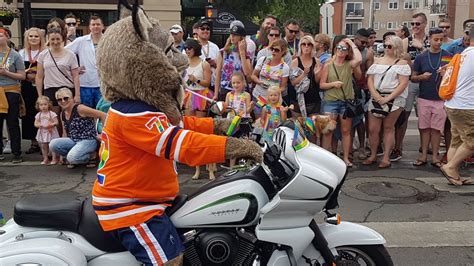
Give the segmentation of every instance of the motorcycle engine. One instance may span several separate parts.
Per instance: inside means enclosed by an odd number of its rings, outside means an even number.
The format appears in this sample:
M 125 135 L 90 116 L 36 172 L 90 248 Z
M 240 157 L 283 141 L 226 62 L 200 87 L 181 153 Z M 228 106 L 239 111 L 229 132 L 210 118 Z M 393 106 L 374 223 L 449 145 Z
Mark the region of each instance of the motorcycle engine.
M 238 236 L 235 232 L 222 230 L 204 230 L 195 236 L 194 240 L 185 243 L 185 248 L 184 259 L 185 265 L 210 265 L 214 266 L 221 265 L 251 265 L 256 255 L 254 251 L 254 245 L 249 241 Z

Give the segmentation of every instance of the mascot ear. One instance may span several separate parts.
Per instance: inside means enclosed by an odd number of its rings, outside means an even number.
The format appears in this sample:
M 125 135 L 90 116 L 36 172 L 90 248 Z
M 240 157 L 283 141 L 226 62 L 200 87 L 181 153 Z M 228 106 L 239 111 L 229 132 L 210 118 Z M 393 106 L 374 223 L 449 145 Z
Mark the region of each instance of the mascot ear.
M 145 13 L 143 9 L 139 7 L 138 0 L 135 0 L 135 2 L 132 9 L 132 18 L 133 26 L 136 32 L 140 38 L 144 41 L 148 41 L 149 39 L 148 32 L 153 26 L 147 15 Z
M 118 5 L 118 20 L 122 19 L 126 17 L 131 16 L 132 12 L 132 8 L 127 0 L 119 0 Z

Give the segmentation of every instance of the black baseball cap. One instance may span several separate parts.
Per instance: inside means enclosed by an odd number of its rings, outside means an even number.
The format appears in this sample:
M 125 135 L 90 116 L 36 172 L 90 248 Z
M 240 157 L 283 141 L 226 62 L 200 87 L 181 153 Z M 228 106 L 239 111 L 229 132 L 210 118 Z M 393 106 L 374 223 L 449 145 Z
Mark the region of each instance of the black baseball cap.
M 203 19 L 198 22 L 198 27 L 201 27 L 205 25 L 210 26 L 211 26 L 211 22 L 209 20 Z
M 239 25 L 233 25 L 230 29 L 230 34 L 236 35 L 239 36 L 245 36 L 246 34 L 245 28 Z

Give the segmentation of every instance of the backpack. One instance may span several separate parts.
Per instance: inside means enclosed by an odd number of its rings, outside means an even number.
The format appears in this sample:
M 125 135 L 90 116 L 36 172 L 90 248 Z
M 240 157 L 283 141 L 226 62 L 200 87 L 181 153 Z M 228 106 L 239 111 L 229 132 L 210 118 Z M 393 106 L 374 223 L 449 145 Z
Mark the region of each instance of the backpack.
M 450 100 L 454 95 L 456 89 L 458 74 L 464 57 L 461 56 L 461 54 L 455 54 L 447 66 L 446 71 L 444 75 L 440 84 L 439 91 L 439 97 L 443 100 Z

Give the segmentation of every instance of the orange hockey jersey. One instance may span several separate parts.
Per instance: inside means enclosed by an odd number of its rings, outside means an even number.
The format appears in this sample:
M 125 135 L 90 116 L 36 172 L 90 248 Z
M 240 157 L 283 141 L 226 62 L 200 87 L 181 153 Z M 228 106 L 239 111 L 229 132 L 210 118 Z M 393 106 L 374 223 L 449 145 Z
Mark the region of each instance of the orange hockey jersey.
M 111 105 L 101 136 L 100 161 L 98 168 L 97 177 L 92 191 L 93 199 L 93 205 L 102 227 L 106 231 L 130 226 L 145 222 L 156 215 L 162 215 L 165 209 L 174 198 L 179 190 L 175 161 L 194 166 L 225 161 L 226 137 L 213 135 L 213 118 L 183 117 L 184 129 L 177 126 L 170 125 L 165 114 L 153 107 L 142 102 L 136 101 L 122 100 Z

